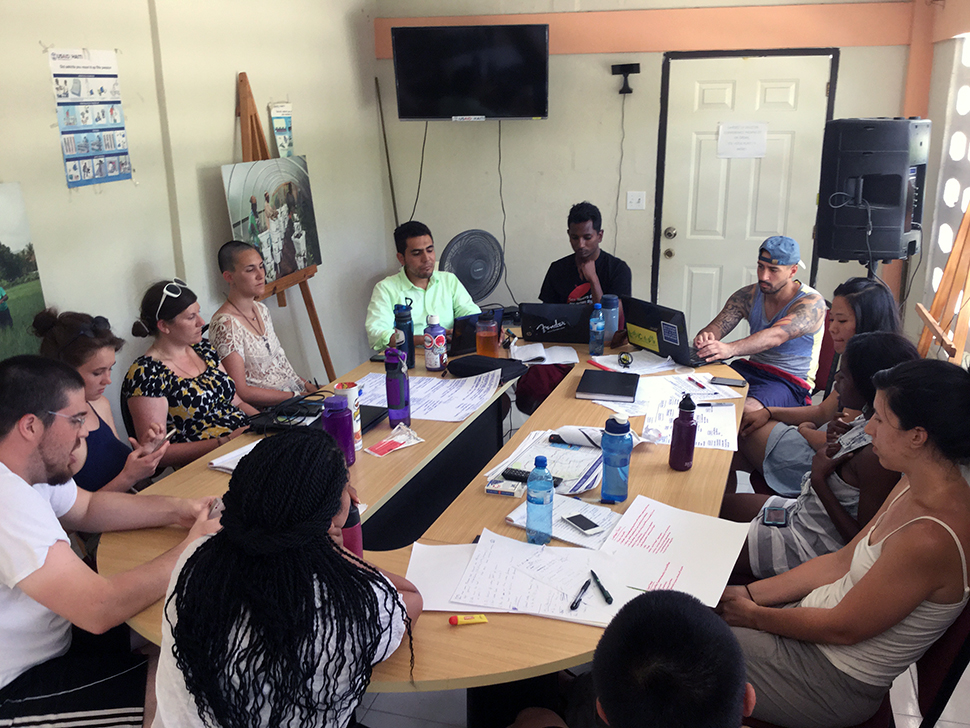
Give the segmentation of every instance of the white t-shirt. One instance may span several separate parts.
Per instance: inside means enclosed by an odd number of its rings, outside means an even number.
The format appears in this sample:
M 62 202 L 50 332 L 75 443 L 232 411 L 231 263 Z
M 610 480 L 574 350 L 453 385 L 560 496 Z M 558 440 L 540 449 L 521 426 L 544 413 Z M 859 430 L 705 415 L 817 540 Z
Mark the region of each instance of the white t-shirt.
M 50 547 L 60 540 L 68 541 L 68 536 L 57 519 L 70 511 L 76 500 L 77 489 L 73 479 L 62 485 L 36 484 L 32 486 L 0 462 L 0 688 L 4 687 L 28 669 L 65 653 L 71 644 L 71 624 L 21 591 L 16 584 L 44 565 Z
M 177 620 L 174 602 L 168 602 L 179 574 L 187 559 L 208 536 L 194 542 L 186 548 L 174 570 L 166 596 L 166 617 L 163 621 L 161 650 L 156 677 L 157 710 L 152 728 L 205 728 L 199 716 L 194 697 L 189 693 L 172 652 L 174 642 L 170 622 L 174 624 Z M 385 659 L 397 649 L 405 632 L 404 612 L 395 604 L 391 610 L 382 612 L 381 616 L 382 638 L 374 657 L 374 665 Z M 321 711 L 313 725 L 322 728 L 344 728 L 349 722 L 356 704 L 341 705 L 336 721 L 325 723 L 326 717 Z M 339 692 L 346 692 L 350 684 L 351 667 L 349 663 L 338 676 Z M 324 658 L 318 668 L 318 675 L 333 666 Z M 379 601 L 383 605 L 384 595 L 375 588 Z M 268 726 L 269 709 L 265 709 L 264 724 Z M 326 652 L 333 654 L 337 651 L 331 645 Z M 350 650 L 344 652 L 349 656 Z

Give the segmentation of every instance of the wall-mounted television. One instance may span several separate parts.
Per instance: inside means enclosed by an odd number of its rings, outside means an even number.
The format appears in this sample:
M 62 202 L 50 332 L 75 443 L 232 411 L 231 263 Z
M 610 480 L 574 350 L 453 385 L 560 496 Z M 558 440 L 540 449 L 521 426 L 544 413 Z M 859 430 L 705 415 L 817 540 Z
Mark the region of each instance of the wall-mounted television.
M 403 120 L 451 120 L 467 118 L 502 119 L 548 118 L 548 25 L 491 25 L 474 26 L 395 27 L 391 29 L 399 118 Z

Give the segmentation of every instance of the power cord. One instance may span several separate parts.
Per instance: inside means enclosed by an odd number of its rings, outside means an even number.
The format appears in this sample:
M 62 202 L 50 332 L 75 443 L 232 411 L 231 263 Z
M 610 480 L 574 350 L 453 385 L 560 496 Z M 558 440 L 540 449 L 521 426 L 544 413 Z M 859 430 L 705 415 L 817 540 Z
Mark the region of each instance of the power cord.
M 499 185 L 499 196 L 502 214 L 502 240 L 503 262 L 503 281 L 514 303 L 517 307 L 519 304 L 509 285 L 507 278 L 508 267 L 506 263 L 506 244 L 507 240 L 506 231 L 507 214 L 505 206 L 503 193 L 504 181 L 502 173 L 502 123 L 500 119 L 498 122 L 498 161 L 497 166 Z
M 907 302 L 910 294 L 918 271 L 922 263 L 924 251 L 922 243 L 922 226 L 918 223 L 912 223 L 912 227 L 913 227 L 920 231 L 920 248 L 918 261 L 910 278 L 909 283 L 904 296 L 902 297 L 901 308 Z
M 871 205 L 867 200 L 863 199 L 860 201 L 865 208 L 867 213 L 867 220 L 865 242 L 867 251 L 868 263 L 867 268 L 871 276 L 888 286 L 885 282 L 875 271 L 873 255 L 870 243 L 870 239 L 873 227 L 872 224 Z M 854 198 L 846 192 L 833 192 L 828 199 L 828 203 L 833 209 L 837 209 L 848 206 Z M 833 201 L 838 195 L 847 198 L 841 203 L 836 205 Z
M 415 215 L 416 209 L 418 203 L 423 175 L 423 169 L 425 157 L 425 153 L 428 131 L 429 122 L 426 121 L 424 130 L 419 169 L 419 176 L 414 204 L 409 221 L 413 220 Z
M 622 184 L 622 174 L 624 154 L 625 130 L 625 103 L 626 99 L 629 94 L 621 94 L 621 130 L 620 151 L 618 167 L 618 179 L 615 206 L 614 223 L 614 237 L 613 254 L 616 254 L 618 239 L 618 213 L 620 205 L 620 201 Z

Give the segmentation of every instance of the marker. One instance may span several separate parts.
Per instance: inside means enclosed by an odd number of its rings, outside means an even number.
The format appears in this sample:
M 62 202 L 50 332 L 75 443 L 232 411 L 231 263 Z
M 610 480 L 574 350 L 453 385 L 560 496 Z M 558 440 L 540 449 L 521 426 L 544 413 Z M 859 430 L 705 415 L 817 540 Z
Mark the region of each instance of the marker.
M 722 407 L 733 406 L 733 403 L 718 402 L 712 403 L 707 402 L 703 403 L 697 403 L 697 407 Z
M 471 624 L 485 623 L 489 622 L 484 614 L 475 614 L 471 615 L 452 615 L 449 619 L 449 623 L 453 626 L 459 626 Z
M 607 604 L 613 604 L 613 598 L 609 592 L 606 589 L 594 571 L 591 570 L 591 575 L 594 582 L 596 586 L 599 590 L 603 596 Z
M 614 371 L 604 365 L 599 363 L 592 360 L 587 360 L 587 363 L 602 370 L 607 371 Z
M 694 383 L 697 386 L 702 389 L 706 389 L 706 386 L 696 380 L 692 377 L 688 375 L 687 378 L 690 382 Z
M 591 579 L 587 579 L 579 591 L 577 595 L 574 600 L 570 606 L 570 610 L 577 610 L 581 603 L 582 598 L 587 590 L 591 583 Z

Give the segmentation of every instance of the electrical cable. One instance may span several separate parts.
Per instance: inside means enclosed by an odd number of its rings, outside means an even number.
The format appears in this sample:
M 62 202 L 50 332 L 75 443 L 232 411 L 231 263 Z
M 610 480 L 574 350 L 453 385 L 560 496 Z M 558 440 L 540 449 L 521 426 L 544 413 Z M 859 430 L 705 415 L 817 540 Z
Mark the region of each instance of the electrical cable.
M 422 145 L 419 169 L 419 174 L 414 205 L 412 211 L 409 221 L 413 220 L 415 215 L 416 209 L 418 203 L 423 175 L 423 169 L 425 157 L 425 152 L 428 133 L 428 128 L 429 122 L 425 121 L 424 135 Z
M 865 239 L 868 261 L 867 269 L 872 277 L 880 281 L 884 285 L 888 285 L 875 271 L 873 255 L 870 243 L 870 239 L 873 227 L 872 225 L 871 204 L 866 200 L 862 198 L 861 202 L 865 208 L 867 213 L 867 221 Z M 828 203 L 833 209 L 837 209 L 848 206 L 854 198 L 846 192 L 833 192 L 828 199 Z M 832 199 L 837 196 L 842 196 L 846 198 L 841 204 L 835 204 Z
M 912 223 L 912 226 L 920 231 L 920 245 L 919 258 L 916 266 L 910 278 L 909 283 L 900 303 L 901 307 L 905 305 L 911 292 L 918 271 L 922 263 L 924 251 L 922 243 L 922 227 L 917 223 Z
M 616 254 L 618 239 L 618 213 L 620 205 L 620 201 L 622 182 L 622 173 L 624 154 L 625 130 L 625 102 L 628 94 L 621 94 L 621 131 L 620 150 L 618 168 L 618 179 L 615 206 L 614 223 L 614 237 L 613 254 Z
M 503 280 L 514 304 L 518 306 L 519 304 L 507 280 L 508 267 L 506 263 L 506 244 L 507 240 L 506 231 L 507 214 L 504 201 L 504 192 L 503 194 L 504 181 L 502 173 L 502 123 L 500 119 L 498 122 L 498 159 L 497 166 L 499 185 L 499 196 L 502 214 L 502 240 L 503 262 Z

